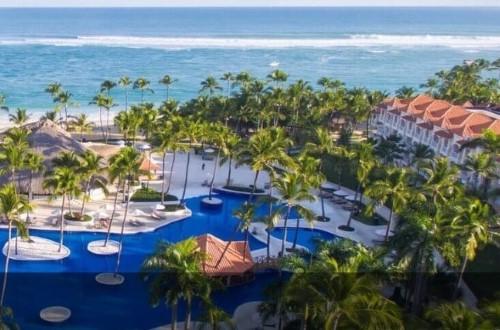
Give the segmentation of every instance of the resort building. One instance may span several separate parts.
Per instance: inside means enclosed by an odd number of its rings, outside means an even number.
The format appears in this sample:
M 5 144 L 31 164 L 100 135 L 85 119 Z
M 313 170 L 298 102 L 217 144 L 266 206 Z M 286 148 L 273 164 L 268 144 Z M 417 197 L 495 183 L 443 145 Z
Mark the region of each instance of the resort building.
M 208 255 L 208 259 L 202 263 L 202 271 L 209 276 L 221 278 L 223 283 L 228 286 L 249 282 L 254 279 L 253 269 L 254 265 L 249 246 L 243 241 L 236 241 L 226 242 L 210 234 L 205 234 L 197 237 L 197 241 L 200 251 Z
M 427 95 L 423 94 L 409 99 L 390 98 L 373 108 L 370 120 L 370 128 L 374 136 L 385 137 L 396 135 L 400 136 L 403 142 L 408 149 L 414 144 L 423 144 L 428 146 L 437 154 L 448 158 L 457 165 L 463 165 L 468 155 L 479 152 L 479 149 L 465 148 L 461 150 L 461 146 L 470 140 L 481 136 L 486 129 L 491 129 L 495 134 L 500 134 L 500 115 L 485 108 L 474 108 L 470 103 L 459 107 L 444 100 L 437 100 Z M 469 183 L 473 180 L 470 173 L 462 172 L 461 182 Z M 493 186 L 500 184 L 496 182 Z

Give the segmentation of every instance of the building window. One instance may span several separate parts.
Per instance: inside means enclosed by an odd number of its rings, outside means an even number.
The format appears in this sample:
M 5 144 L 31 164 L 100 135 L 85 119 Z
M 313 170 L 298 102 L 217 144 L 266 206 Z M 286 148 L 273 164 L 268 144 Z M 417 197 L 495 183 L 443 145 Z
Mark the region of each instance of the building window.
M 416 131 L 417 136 L 420 136 L 421 134 L 421 128 L 417 126 Z
M 405 120 L 401 120 L 400 124 L 403 129 L 406 125 L 406 121 Z

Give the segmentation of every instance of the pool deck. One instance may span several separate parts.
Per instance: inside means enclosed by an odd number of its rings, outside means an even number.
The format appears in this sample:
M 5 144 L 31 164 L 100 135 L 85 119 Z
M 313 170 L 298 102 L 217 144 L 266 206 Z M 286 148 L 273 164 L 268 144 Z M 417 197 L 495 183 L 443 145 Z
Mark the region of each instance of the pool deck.
M 381 239 L 374 232 L 378 229 L 385 229 L 385 226 L 368 226 L 353 220 L 352 225 L 356 230 L 352 232 L 345 232 L 337 229 L 338 225 L 345 224 L 349 216 L 349 211 L 343 210 L 342 207 L 325 199 L 324 203 L 326 216 L 332 219 L 328 222 L 314 221 L 313 228 L 319 229 L 360 242 L 371 247 L 373 239 Z M 173 214 L 168 212 L 166 219 L 162 220 L 155 219 L 149 215 L 158 203 L 152 202 L 138 203 L 130 202 L 127 217 L 124 228 L 124 233 L 130 234 L 140 232 L 149 232 L 173 222 L 191 216 L 191 212 Z M 202 159 L 201 155 L 196 155 L 192 153 L 185 199 L 195 197 L 208 195 L 209 188 L 202 185 L 205 180 L 211 181 L 215 160 L 209 161 Z M 35 209 L 30 215 L 30 221 L 29 228 L 48 230 L 61 230 L 57 224 L 60 216 L 55 215 L 60 209 L 61 199 L 50 200 L 46 197 L 37 197 L 34 201 Z M 183 190 L 186 159 L 187 154 L 178 154 L 176 160 L 173 171 L 171 188 L 169 193 L 181 197 Z M 232 184 L 247 186 L 253 184 L 254 172 L 244 165 L 232 168 Z M 104 212 L 111 215 L 111 210 L 105 210 L 114 204 L 114 194 L 103 199 L 88 201 L 85 206 L 85 213 L 91 213 Z M 95 225 L 75 224 L 67 220 L 63 230 L 70 231 L 105 232 L 109 229 L 100 225 L 96 219 Z M 111 233 L 120 233 L 124 216 L 125 204 L 119 202 L 111 227 Z M 229 165 L 225 164 L 217 169 L 214 187 L 222 187 L 226 182 Z M 320 215 L 321 213 L 321 201 L 319 197 L 313 202 L 309 202 L 302 204 Z M 267 172 L 260 172 L 256 186 L 262 189 L 269 179 Z M 263 224 L 255 223 L 254 225 L 257 229 L 256 239 L 261 239 L 265 234 Z M 82 203 L 81 199 L 71 201 L 72 211 L 79 211 Z M 161 191 L 161 180 L 153 180 L 148 183 L 153 188 Z M 167 153 L 165 177 L 166 180 L 169 174 L 171 155 Z M 161 166 L 161 155 L 154 154 L 151 159 Z M 384 208 L 377 210 L 383 217 L 387 217 L 389 211 Z M 301 221 L 300 227 L 310 227 L 305 221 Z M 134 215 L 135 210 L 140 211 L 146 215 Z M 288 224 L 295 227 L 295 220 L 291 219 Z M 277 253 L 274 242 L 272 242 L 272 252 Z M 342 187 L 346 192 L 354 194 L 354 192 Z M 206 170 L 201 170 L 203 162 Z M 318 191 L 312 192 L 317 197 Z M 254 251 L 255 256 L 261 252 Z M 66 204 L 65 212 L 69 210 Z M 282 222 L 277 225 L 282 227 Z

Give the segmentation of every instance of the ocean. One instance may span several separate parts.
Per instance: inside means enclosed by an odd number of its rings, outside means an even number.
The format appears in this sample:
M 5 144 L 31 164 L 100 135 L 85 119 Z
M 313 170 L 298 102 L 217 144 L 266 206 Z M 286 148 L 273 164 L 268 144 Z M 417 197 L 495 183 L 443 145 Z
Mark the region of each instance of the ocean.
M 341 8 L 190 8 L 0 9 L 0 89 L 6 96 L 5 105 L 11 109 L 25 108 L 36 117 L 55 107 L 51 98 L 44 90 L 50 82 L 60 82 L 73 96 L 69 112 L 74 114 L 85 112 L 92 116 L 99 110 L 88 103 L 98 93 L 102 80 L 117 80 L 125 74 L 133 80 L 142 76 L 150 80 L 154 94 L 146 94 L 145 101 L 159 103 L 166 99 L 166 90 L 158 81 L 165 73 L 178 80 L 170 87 L 170 96 L 181 102 L 197 97 L 201 82 L 209 76 L 219 78 L 226 72 L 238 73 L 247 70 L 252 76 L 263 79 L 276 68 L 289 73 L 289 83 L 302 78 L 316 88 L 318 79 L 325 76 L 344 81 L 348 87 L 361 86 L 393 93 L 403 85 L 417 88 L 439 70 L 447 70 L 465 60 L 481 58 L 495 61 L 500 55 L 500 8 Z M 118 106 L 115 111 L 122 110 L 124 106 L 125 92 L 118 87 L 110 92 Z M 140 94 L 137 90 L 128 93 L 132 102 L 140 102 Z

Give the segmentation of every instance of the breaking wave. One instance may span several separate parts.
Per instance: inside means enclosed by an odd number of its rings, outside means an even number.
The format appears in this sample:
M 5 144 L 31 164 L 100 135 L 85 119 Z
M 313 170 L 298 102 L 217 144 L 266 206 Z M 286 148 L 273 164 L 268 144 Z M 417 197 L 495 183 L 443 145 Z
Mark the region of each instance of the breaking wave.
M 385 35 L 371 34 L 369 35 L 352 35 L 345 37 L 322 39 L 296 39 L 290 38 L 284 39 L 268 38 L 202 38 L 194 37 L 190 38 L 118 36 L 80 36 L 72 38 L 34 38 L 12 39 L 0 39 L 0 45 L 45 45 L 65 47 L 93 46 L 110 47 L 143 48 L 150 48 L 174 50 L 199 48 L 268 49 L 291 48 L 324 48 L 347 47 L 378 47 L 382 46 L 403 47 L 433 46 L 466 49 L 500 48 L 500 36 L 458 36 L 436 35 Z

